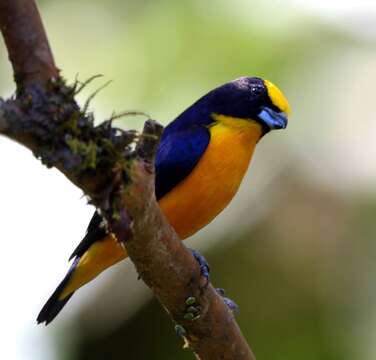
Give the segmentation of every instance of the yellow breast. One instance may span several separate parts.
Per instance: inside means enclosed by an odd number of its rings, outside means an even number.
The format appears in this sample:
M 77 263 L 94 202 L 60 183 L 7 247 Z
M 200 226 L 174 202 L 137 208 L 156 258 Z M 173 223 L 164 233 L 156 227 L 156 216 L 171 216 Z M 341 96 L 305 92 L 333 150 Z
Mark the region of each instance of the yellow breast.
M 186 178 L 160 200 L 159 205 L 171 224 L 182 239 L 189 237 L 216 217 L 227 205 L 236 193 L 250 162 L 255 146 L 262 134 L 261 126 L 256 121 L 233 118 L 221 115 L 213 115 L 217 123 L 210 127 L 210 142 L 204 154 L 190 175 Z

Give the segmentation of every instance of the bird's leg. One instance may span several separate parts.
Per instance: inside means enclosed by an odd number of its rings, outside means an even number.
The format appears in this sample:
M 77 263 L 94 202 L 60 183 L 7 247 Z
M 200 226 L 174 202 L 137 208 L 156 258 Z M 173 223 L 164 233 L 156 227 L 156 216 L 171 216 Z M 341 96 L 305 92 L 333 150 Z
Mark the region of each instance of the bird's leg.
M 221 296 L 224 302 L 227 306 L 232 312 L 237 313 L 239 312 L 239 307 L 234 301 L 229 298 L 225 297 L 225 292 L 223 288 L 216 288 L 217 293 Z
M 197 251 L 193 249 L 189 249 L 191 252 L 193 256 L 198 263 L 200 268 L 201 275 L 206 278 L 207 282 L 206 286 L 207 285 L 209 281 L 210 272 L 210 268 L 209 265 L 204 256 L 203 256 Z
M 184 317 L 185 319 L 194 321 L 200 318 L 200 307 L 195 297 L 191 296 L 185 300 L 186 310 Z M 189 249 L 195 259 L 198 263 L 200 268 L 201 275 L 206 279 L 206 286 L 209 282 L 210 272 L 210 268 L 204 256 L 201 255 L 197 250 Z M 220 295 L 224 302 L 231 311 L 235 313 L 239 312 L 239 307 L 234 301 L 229 298 L 225 296 L 225 292 L 223 288 L 216 288 L 217 293 Z M 177 334 L 181 335 L 181 330 L 180 325 L 175 329 Z
M 186 310 L 184 315 L 184 319 L 194 321 L 200 318 L 200 313 L 201 309 L 195 297 L 191 296 L 185 300 Z M 195 259 L 198 263 L 200 268 L 200 274 L 205 278 L 206 282 L 205 287 L 207 286 L 209 282 L 210 270 L 209 266 L 205 258 L 197 250 L 189 249 Z

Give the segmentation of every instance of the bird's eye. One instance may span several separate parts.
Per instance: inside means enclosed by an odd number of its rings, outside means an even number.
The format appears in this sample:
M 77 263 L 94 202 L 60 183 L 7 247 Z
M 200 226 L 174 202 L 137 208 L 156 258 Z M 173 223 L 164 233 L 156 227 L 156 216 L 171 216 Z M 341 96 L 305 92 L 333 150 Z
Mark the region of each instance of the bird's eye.
M 253 96 L 261 95 L 264 90 L 263 89 L 261 86 L 251 86 L 250 91 Z

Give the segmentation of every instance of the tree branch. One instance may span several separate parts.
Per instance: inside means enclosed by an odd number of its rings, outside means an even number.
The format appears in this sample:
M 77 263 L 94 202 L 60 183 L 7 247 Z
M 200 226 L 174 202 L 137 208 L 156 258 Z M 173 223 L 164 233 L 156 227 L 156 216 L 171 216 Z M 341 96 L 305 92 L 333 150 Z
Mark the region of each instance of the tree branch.
M 4 115 L 4 111 L 0 108 L 0 133 L 5 133 L 8 128 L 8 122 Z
M 14 0 L 10 1 L 4 0 L 0 0 L 0 28 L 2 33 L 8 50 L 9 58 L 13 67 L 14 77 L 19 90 L 34 83 L 46 84 L 49 79 L 58 76 L 58 70 L 55 65 L 50 47 L 44 29 L 37 7 L 34 1 L 26 0 Z
M 75 86 L 69 88 L 59 76 L 34 0 L 0 0 L 0 27 L 7 46 L 17 85 L 17 98 L 0 102 L 0 132 L 26 146 L 49 167 L 54 166 L 66 175 L 68 179 L 80 187 L 107 220 L 110 229 L 123 244 L 142 278 L 179 326 L 179 330 L 199 359 L 221 359 L 252 360 L 254 357 L 234 319 L 233 315 L 211 284 L 201 276 L 199 266 L 160 211 L 154 195 L 154 158 L 163 128 L 152 120 L 146 122 L 143 133 L 139 135 L 113 128 L 110 120 L 95 127 L 93 116 L 82 111 L 74 101 Z M 186 298 L 192 299 L 201 316 L 195 320 L 186 318 L 187 305 Z M 133 149 L 134 141 L 138 145 Z

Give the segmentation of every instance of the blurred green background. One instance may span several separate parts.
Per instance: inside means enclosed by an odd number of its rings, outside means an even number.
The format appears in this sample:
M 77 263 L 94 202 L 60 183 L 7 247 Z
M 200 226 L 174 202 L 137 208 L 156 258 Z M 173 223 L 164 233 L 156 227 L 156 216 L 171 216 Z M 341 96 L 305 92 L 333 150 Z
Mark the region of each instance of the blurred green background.
M 243 0 L 239 1 L 99 0 L 46 0 L 39 3 L 57 63 L 66 79 L 73 82 L 77 75 L 81 80 L 100 73 L 105 75 L 79 96 L 81 103 L 100 85 L 109 79 L 114 81 L 94 99 L 92 108 L 100 122 L 114 111 L 141 110 L 166 124 L 197 99 L 212 88 L 239 76 L 259 76 L 275 82 L 289 98 L 293 113 L 287 131 L 270 134 L 259 144 L 251 167 L 239 193 L 229 207 L 211 224 L 186 244 L 203 252 L 211 265 L 213 285 L 225 288 L 228 295 L 240 305 L 237 321 L 259 360 L 290 359 L 321 360 L 376 359 L 376 288 L 374 276 L 376 268 L 376 123 L 375 92 L 376 72 L 376 4 L 372 1 L 292 1 Z M 9 340 L 2 350 L 7 359 L 56 359 L 60 360 L 109 359 L 194 359 L 190 352 L 182 349 L 183 342 L 174 334 L 173 325 L 164 311 L 138 279 L 131 263 L 120 264 L 77 293 L 55 322 L 46 328 L 34 323 L 38 310 L 63 274 L 69 250 L 55 251 L 54 238 L 36 227 L 29 230 L 29 241 L 42 250 L 27 254 L 34 259 L 29 272 L 20 270 L 24 281 L 37 284 L 23 300 L 23 304 L 33 302 L 14 323 L 14 313 L 1 327 Z M 22 201 L 27 203 L 27 193 L 40 191 L 39 215 L 62 208 L 68 214 L 50 219 L 61 232 L 72 222 L 69 213 L 78 204 L 78 196 L 68 204 L 52 203 L 47 205 L 37 184 L 31 179 Z M 0 74 L 1 96 L 8 96 L 13 89 L 10 67 L 1 43 Z M 74 219 L 81 227 L 81 232 L 65 236 L 73 244 L 78 242 L 92 210 Z M 0 300 L 3 310 L 22 294 L 22 286 L 15 285 L 9 296 Z M 143 118 L 122 119 L 122 126 L 141 129 Z M 1 167 L 11 180 L 11 165 L 2 160 Z M 44 259 L 55 256 L 46 270 Z M 32 272 L 40 268 L 37 280 Z

